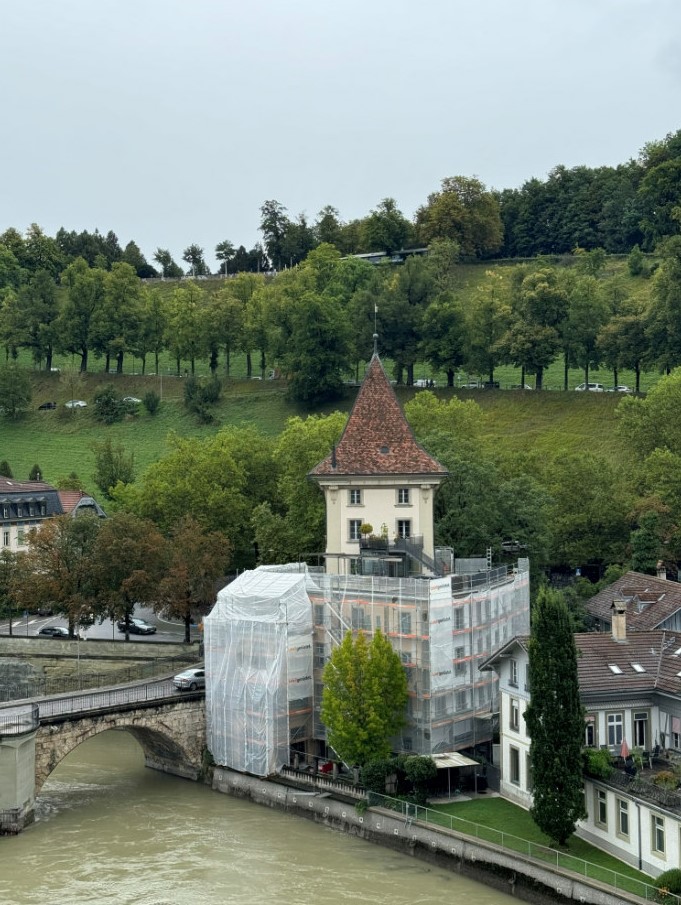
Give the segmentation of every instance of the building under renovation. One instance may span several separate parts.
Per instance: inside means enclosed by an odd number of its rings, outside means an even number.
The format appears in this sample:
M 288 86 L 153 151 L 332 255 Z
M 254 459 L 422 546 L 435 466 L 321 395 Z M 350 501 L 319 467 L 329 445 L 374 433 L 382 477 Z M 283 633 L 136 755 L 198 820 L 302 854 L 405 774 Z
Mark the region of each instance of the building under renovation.
M 488 558 L 456 561 L 450 550 L 434 548 L 433 497 L 448 472 L 416 442 L 378 358 L 375 353 L 339 443 L 310 474 L 326 494 L 327 538 L 324 569 L 312 569 L 303 564 L 261 568 L 245 573 L 221 591 L 214 609 L 205 621 L 208 733 L 209 748 L 218 764 L 262 776 L 273 774 L 299 753 L 326 756 L 325 730 L 319 719 L 323 669 L 332 651 L 347 632 L 381 630 L 390 640 L 407 673 L 409 693 L 408 723 L 394 743 L 397 751 L 434 755 L 467 750 L 490 753 L 497 688 L 495 676 L 478 670 L 480 664 L 515 635 L 529 632 L 529 562 L 521 559 L 515 568 L 493 567 Z

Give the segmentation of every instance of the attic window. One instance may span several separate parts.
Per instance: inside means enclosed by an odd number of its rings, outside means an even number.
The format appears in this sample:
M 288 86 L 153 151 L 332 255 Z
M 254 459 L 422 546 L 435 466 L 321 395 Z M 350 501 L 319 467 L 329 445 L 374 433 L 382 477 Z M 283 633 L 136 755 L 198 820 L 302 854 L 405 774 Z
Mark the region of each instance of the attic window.
M 622 671 L 620 667 L 615 664 L 608 664 L 609 669 L 610 669 L 613 674 L 622 674 Z
M 381 454 L 385 454 L 389 453 L 389 447 L 387 446 L 381 446 L 379 451 L 380 451 Z
M 632 662 L 631 665 L 635 672 L 638 673 L 643 673 L 645 672 L 645 668 L 639 663 Z

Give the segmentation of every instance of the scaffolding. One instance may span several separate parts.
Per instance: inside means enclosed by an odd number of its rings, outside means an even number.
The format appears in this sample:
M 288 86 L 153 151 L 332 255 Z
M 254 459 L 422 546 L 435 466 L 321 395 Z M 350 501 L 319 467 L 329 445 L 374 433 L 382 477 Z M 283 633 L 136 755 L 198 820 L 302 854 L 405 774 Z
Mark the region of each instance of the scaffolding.
M 209 680 L 207 695 L 209 746 L 217 763 L 265 776 L 291 760 L 291 750 L 314 754 L 325 751 L 326 733 L 320 718 L 324 668 L 333 650 L 348 632 L 364 632 L 369 636 L 379 629 L 390 641 L 406 670 L 409 697 L 406 727 L 394 741 L 395 750 L 429 755 L 460 750 L 485 750 L 492 743 L 492 717 L 497 694 L 496 673 L 478 671 L 480 663 L 516 635 L 529 632 L 529 562 L 521 559 L 514 570 L 505 566 L 429 579 L 315 573 L 303 565 L 269 567 L 244 574 L 218 596 L 218 604 L 206 621 L 206 663 Z

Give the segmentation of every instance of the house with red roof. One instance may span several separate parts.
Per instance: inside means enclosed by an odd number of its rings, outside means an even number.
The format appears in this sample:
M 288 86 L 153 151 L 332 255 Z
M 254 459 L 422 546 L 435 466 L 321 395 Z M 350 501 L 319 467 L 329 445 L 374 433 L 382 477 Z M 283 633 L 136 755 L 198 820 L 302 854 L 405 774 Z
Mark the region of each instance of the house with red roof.
M 18 552 L 25 549 L 27 544 L 26 538 L 29 531 L 38 527 L 46 520 L 67 513 L 77 516 L 85 512 L 92 512 L 100 517 L 104 517 L 105 513 L 94 499 L 81 491 L 61 491 L 42 481 L 20 481 L 0 476 L 0 548 Z
M 451 570 L 451 556 L 436 559 L 433 526 L 433 500 L 439 486 L 448 476 L 447 470 L 418 444 L 406 419 L 378 355 L 374 353 L 339 443 L 308 475 L 324 492 L 326 504 L 326 573 L 377 575 L 396 577 L 425 574 L 431 577 Z
M 584 787 L 587 819 L 578 824 L 577 834 L 649 874 L 656 875 L 669 868 L 681 866 L 681 794 L 655 785 L 651 778 L 662 769 L 673 773 L 681 770 L 681 633 L 659 630 L 628 631 L 627 603 L 615 601 L 609 616 L 611 632 L 576 633 L 580 695 L 584 708 L 584 747 L 607 750 L 617 768 L 607 778 L 585 774 Z M 517 636 L 501 647 L 480 667 L 484 671 L 493 670 L 499 676 L 500 794 L 526 808 L 532 805 L 531 741 L 525 726 L 524 714 L 530 700 L 528 636 Z M 631 752 L 638 751 L 644 768 L 633 775 Z M 560 752 L 560 738 L 555 743 Z

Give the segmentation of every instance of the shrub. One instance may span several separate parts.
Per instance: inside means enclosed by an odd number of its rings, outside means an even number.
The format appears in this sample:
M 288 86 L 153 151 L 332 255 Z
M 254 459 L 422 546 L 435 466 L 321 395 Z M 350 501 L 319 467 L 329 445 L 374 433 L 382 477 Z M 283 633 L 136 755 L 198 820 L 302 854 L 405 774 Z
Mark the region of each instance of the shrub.
M 12 479 L 13 475 L 12 470 L 7 460 L 2 460 L 0 463 L 0 476 Z
M 216 403 L 220 398 L 222 387 L 220 380 L 214 377 L 209 380 L 201 380 L 191 375 L 184 383 L 184 401 L 187 409 L 195 413 L 202 422 L 211 423 L 214 417 L 209 407 Z
M 157 411 L 160 405 L 161 399 L 159 394 L 154 390 L 150 390 L 143 396 L 143 404 L 145 408 L 150 415 L 154 415 Z
M 679 778 L 673 771 L 665 770 L 655 775 L 652 779 L 653 783 L 665 789 L 672 790 L 677 788 L 679 780 Z
M 35 464 L 31 469 L 29 473 L 29 481 L 36 481 L 40 480 L 42 475 L 42 471 L 39 465 Z
M 121 420 L 127 411 L 127 406 L 123 401 L 122 397 L 118 390 L 112 385 L 107 385 L 94 396 L 94 403 L 95 417 L 100 421 L 107 424 L 111 424 Z
M 645 258 L 638 244 L 636 244 L 632 249 L 627 259 L 627 261 L 629 272 L 632 276 L 638 276 L 643 274 L 645 269 Z
M 677 895 L 681 894 L 681 868 L 673 868 L 664 872 L 657 877 L 654 882 L 655 887 L 660 890 L 666 890 L 667 893 L 672 893 Z
M 602 779 L 606 779 L 613 773 L 613 768 L 609 751 L 606 749 L 598 749 L 590 748 L 585 750 L 585 770 L 591 776 Z

